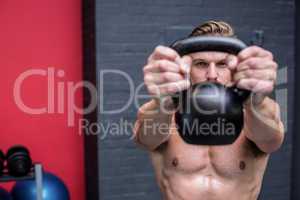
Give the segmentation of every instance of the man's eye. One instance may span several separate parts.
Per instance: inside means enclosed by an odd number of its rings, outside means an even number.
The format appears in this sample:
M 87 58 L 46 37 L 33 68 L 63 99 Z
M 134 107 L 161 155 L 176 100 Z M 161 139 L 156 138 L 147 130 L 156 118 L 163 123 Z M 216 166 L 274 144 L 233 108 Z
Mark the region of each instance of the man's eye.
M 197 66 L 204 67 L 208 65 L 206 62 L 205 62 L 199 61 L 201 62 L 196 62 L 195 65 Z
M 227 67 L 227 63 L 225 62 L 220 62 L 216 64 L 218 65 L 216 66 L 221 67 Z

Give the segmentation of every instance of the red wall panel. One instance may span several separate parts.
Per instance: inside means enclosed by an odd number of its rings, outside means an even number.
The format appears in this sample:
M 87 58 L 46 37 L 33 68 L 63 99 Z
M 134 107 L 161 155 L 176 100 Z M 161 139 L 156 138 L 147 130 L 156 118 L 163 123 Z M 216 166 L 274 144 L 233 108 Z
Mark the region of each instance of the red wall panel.
M 68 120 L 73 112 L 68 112 L 68 107 L 72 109 L 72 102 L 68 101 L 68 95 L 80 108 L 82 100 L 82 92 L 78 90 L 74 98 L 68 93 L 67 82 L 75 84 L 80 82 L 82 77 L 81 22 L 81 0 L 46 0 L 42 1 L 36 0 L 5 0 L 0 2 L 0 63 L 1 67 L 0 80 L 1 101 L 0 106 L 0 120 L 1 124 L 0 143 L 0 148 L 6 151 L 9 146 L 19 143 L 26 145 L 30 148 L 34 160 L 44 163 L 45 169 L 55 173 L 63 179 L 71 192 L 72 200 L 84 200 L 83 137 L 79 133 L 78 121 L 82 115 L 75 113 L 74 125 L 68 125 Z M 46 112 L 39 114 L 32 114 L 24 112 L 17 101 L 14 91 L 17 87 L 16 82 L 24 72 L 37 72 L 36 69 L 48 75 L 33 75 L 26 77 L 20 85 L 21 100 L 24 104 L 33 108 L 45 108 Z M 65 87 L 62 93 L 58 91 L 58 85 Z M 48 79 L 52 71 L 54 71 L 53 79 Z

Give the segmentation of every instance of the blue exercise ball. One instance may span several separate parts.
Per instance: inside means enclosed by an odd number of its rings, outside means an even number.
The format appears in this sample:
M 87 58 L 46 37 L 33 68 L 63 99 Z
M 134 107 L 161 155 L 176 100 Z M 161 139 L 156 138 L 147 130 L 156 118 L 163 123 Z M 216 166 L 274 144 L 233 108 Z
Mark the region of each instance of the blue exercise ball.
M 43 193 L 42 191 L 43 200 L 69 200 L 70 196 L 67 188 L 63 181 L 53 174 L 44 172 L 43 175 Z M 11 193 L 14 200 L 35 200 L 37 199 L 37 195 L 36 184 L 35 180 L 26 180 L 24 181 L 20 181 L 15 184 L 13 188 Z
M 9 192 L 8 192 L 3 188 L 0 187 L 0 200 L 12 200 L 12 198 Z

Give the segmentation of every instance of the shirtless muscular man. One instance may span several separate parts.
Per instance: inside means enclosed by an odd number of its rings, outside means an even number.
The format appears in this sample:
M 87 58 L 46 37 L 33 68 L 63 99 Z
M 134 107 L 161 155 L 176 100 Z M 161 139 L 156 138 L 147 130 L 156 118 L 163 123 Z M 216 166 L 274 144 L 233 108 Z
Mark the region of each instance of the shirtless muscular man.
M 197 52 L 181 57 L 171 48 L 164 46 L 157 46 L 148 59 L 143 69 L 145 84 L 150 95 L 154 95 L 152 100 L 141 106 L 138 112 L 134 133 L 135 140 L 140 146 L 149 151 L 155 172 L 157 182 L 165 200 L 256 200 L 260 192 L 263 177 L 270 154 L 280 148 L 284 138 L 284 128 L 280 116 L 279 105 L 268 96 L 273 90 L 276 79 L 278 64 L 274 61 L 272 53 L 258 46 L 247 47 L 236 56 L 221 52 Z M 241 135 L 233 144 L 220 146 L 192 145 L 184 142 L 175 128 L 174 115 L 175 109 L 170 95 L 188 88 L 192 85 L 204 81 L 218 82 L 227 86 L 235 85 L 240 88 L 251 90 L 256 95 L 253 95 L 253 102 L 247 101 L 244 105 L 244 116 L 245 122 Z M 190 37 L 203 35 L 210 36 L 216 36 L 235 37 L 233 28 L 229 24 L 222 21 L 209 21 L 193 29 Z

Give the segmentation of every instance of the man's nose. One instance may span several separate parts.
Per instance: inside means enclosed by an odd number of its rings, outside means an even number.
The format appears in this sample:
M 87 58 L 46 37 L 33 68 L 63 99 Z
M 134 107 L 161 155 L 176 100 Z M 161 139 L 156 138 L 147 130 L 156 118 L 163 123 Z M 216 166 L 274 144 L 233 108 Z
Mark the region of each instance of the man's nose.
M 208 68 L 207 75 L 207 79 L 210 81 L 216 81 L 216 80 L 218 76 L 215 64 L 214 63 L 210 63 L 209 67 Z

